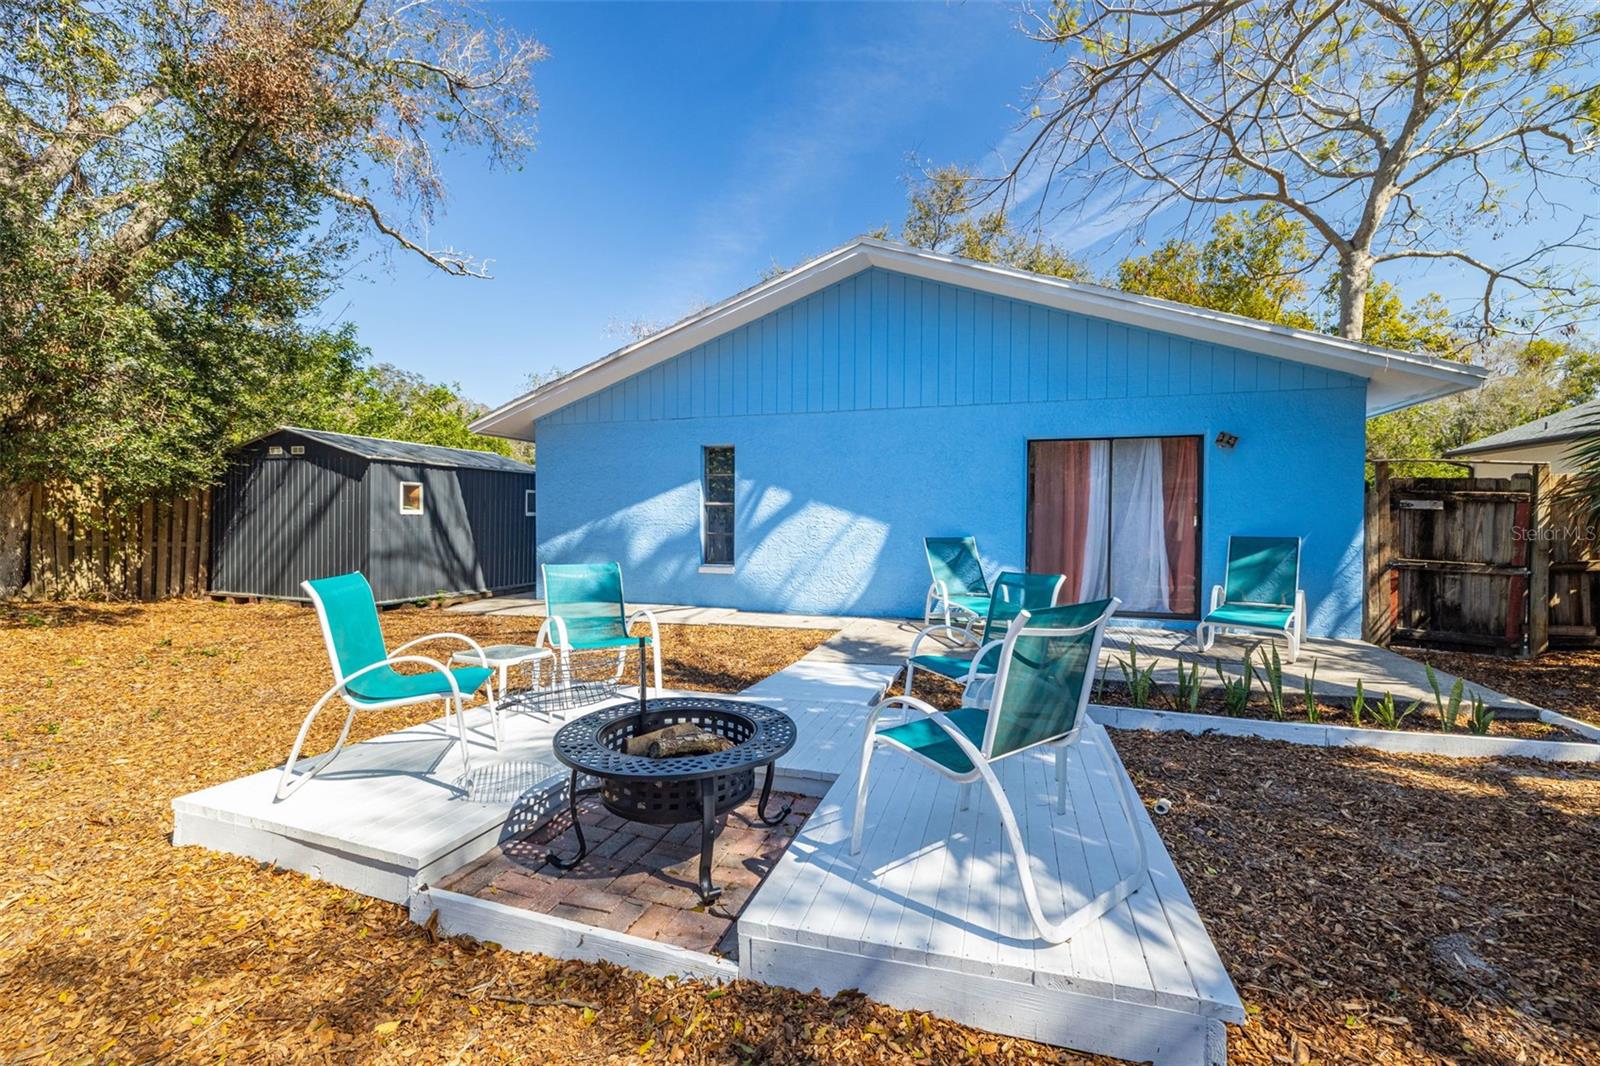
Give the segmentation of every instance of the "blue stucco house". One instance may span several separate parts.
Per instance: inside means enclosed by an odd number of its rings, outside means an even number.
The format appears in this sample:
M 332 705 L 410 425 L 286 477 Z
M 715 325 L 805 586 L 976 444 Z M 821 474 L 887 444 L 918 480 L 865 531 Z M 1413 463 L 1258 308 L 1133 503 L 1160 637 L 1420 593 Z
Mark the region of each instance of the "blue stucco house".
M 860 239 L 716 305 L 493 410 L 473 424 L 481 432 L 538 442 L 540 562 L 621 561 L 630 600 L 814 613 L 920 617 L 929 579 L 921 543 L 925 535 L 974 534 L 989 566 L 1067 573 L 1068 593 L 1083 599 L 1109 590 L 1125 600 L 1122 615 L 1190 625 L 1221 572 L 1229 534 L 1296 534 L 1303 537 L 1302 579 L 1311 635 L 1359 636 L 1361 623 L 1365 422 L 1374 415 L 1474 387 L 1486 376 L 1482 369 L 871 239 Z

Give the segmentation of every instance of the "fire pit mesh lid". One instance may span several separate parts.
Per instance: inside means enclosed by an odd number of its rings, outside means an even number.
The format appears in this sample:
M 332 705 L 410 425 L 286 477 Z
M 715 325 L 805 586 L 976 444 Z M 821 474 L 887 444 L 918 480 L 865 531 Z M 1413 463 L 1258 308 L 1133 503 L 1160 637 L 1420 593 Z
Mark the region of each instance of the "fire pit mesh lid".
M 602 738 L 616 733 L 608 727 L 625 725 L 639 714 L 637 704 L 629 703 L 595 711 L 564 725 L 554 737 L 554 753 L 566 765 L 598 777 L 617 778 L 627 777 L 682 780 L 720 775 L 769 763 L 789 751 L 797 739 L 794 723 L 782 712 L 761 705 L 713 698 L 681 697 L 649 700 L 645 708 L 649 729 L 679 721 L 690 722 L 736 741 L 735 746 L 719 753 L 663 759 L 628 755 L 607 745 Z

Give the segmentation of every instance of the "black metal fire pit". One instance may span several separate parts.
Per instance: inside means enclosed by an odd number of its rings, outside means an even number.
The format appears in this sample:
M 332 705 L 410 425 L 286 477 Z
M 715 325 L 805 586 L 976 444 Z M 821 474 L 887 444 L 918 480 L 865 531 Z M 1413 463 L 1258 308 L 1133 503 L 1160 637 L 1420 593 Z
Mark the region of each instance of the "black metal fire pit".
M 771 795 L 774 761 L 792 748 L 796 737 L 795 724 L 785 714 L 769 707 L 726 700 L 696 697 L 655 699 L 598 710 L 564 725 L 554 737 L 554 753 L 572 771 L 568 799 L 579 851 L 568 859 L 550 853 L 549 860 L 560 869 L 570 869 L 583 860 L 588 848 L 576 811 L 580 796 L 598 792 L 606 809 L 621 818 L 655 824 L 701 823 L 700 895 L 703 903 L 714 901 L 722 892 L 711 880 L 714 839 L 719 831 L 716 818 L 745 802 L 754 792 L 754 771 L 766 767 L 757 813 L 762 825 L 778 825 L 789 814 L 789 806 L 770 816 L 765 812 Z M 625 754 L 627 739 L 684 722 L 734 742 L 732 747 L 714 754 L 661 758 Z M 598 786 L 578 787 L 583 774 L 599 780 Z

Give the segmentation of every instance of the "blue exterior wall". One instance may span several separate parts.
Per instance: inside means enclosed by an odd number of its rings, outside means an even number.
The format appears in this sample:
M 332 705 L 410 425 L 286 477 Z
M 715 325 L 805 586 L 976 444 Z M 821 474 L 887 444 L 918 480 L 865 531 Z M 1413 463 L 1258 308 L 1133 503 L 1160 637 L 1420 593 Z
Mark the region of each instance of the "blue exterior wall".
M 621 561 L 629 600 L 819 613 L 919 616 L 929 579 L 920 541 L 924 535 L 974 534 L 990 567 L 1020 569 L 1024 564 L 1029 439 L 1185 435 L 1202 436 L 1201 596 L 1220 579 L 1228 534 L 1301 534 L 1305 539 L 1302 572 L 1312 634 L 1357 636 L 1360 630 L 1366 380 L 872 268 L 551 414 L 537 423 L 540 562 Z M 731 443 L 736 449 L 736 568 L 734 574 L 700 573 L 700 448 Z M 1220 430 L 1240 437 L 1231 451 L 1210 444 Z

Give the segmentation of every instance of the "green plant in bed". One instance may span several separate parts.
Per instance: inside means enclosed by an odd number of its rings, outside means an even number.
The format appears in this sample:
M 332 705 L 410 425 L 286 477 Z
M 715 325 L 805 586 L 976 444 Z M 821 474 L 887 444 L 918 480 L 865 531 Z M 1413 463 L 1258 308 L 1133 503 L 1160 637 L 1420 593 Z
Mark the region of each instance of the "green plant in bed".
M 1439 729 L 1445 733 L 1452 733 L 1457 731 L 1459 724 L 1464 691 L 1464 681 L 1458 677 L 1452 687 L 1448 698 L 1443 695 L 1436 675 L 1430 663 L 1425 665 L 1426 676 L 1434 696 L 1436 709 L 1439 719 Z
M 1275 646 L 1269 646 L 1257 648 L 1262 667 L 1262 676 L 1257 677 L 1261 682 L 1270 707 L 1275 718 L 1280 721 L 1285 719 L 1282 664 Z M 1246 666 L 1254 674 L 1254 667 L 1247 658 Z
M 1496 718 L 1496 712 L 1488 707 L 1486 703 L 1478 693 L 1474 692 L 1470 698 L 1470 713 L 1467 723 L 1467 728 L 1472 734 L 1481 735 L 1488 735 Z
M 1242 716 L 1248 708 L 1253 672 L 1248 657 L 1242 662 L 1240 677 L 1230 679 L 1223 670 L 1220 659 L 1215 660 L 1214 667 L 1221 684 L 1224 713 L 1230 716 Z
M 1356 683 L 1354 698 L 1350 710 L 1350 714 L 1352 725 L 1357 728 L 1361 728 L 1367 711 L 1367 704 L 1363 681 L 1359 678 Z
M 1154 674 L 1156 665 L 1153 661 L 1147 666 L 1141 667 L 1138 662 L 1136 644 L 1130 639 L 1128 647 L 1129 654 L 1127 660 L 1119 657 L 1115 660 L 1122 674 L 1131 704 L 1134 708 L 1144 709 L 1149 707 L 1151 695 L 1155 688 Z
M 1372 717 L 1375 725 L 1382 729 L 1395 730 L 1402 728 L 1405 722 L 1416 713 L 1421 704 L 1420 700 L 1414 701 L 1407 707 L 1401 711 L 1391 692 L 1385 692 L 1383 696 L 1372 708 Z
M 1177 660 L 1175 684 L 1172 701 L 1175 710 L 1191 712 L 1196 712 L 1202 691 L 1201 674 L 1198 662 L 1187 665 L 1181 658 Z
M 1315 680 L 1318 662 L 1314 658 L 1312 662 L 1310 671 L 1305 675 L 1303 682 L 1305 703 L 1304 710 L 1307 721 L 1314 724 L 1320 723 L 1322 717 L 1321 710 L 1315 695 Z

